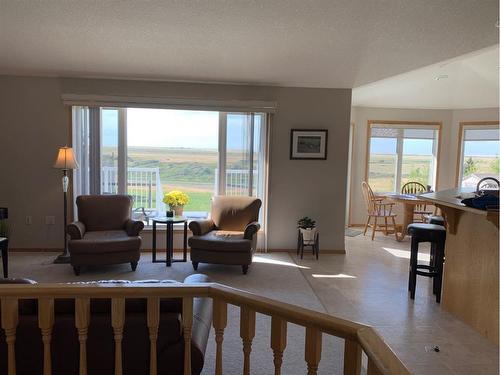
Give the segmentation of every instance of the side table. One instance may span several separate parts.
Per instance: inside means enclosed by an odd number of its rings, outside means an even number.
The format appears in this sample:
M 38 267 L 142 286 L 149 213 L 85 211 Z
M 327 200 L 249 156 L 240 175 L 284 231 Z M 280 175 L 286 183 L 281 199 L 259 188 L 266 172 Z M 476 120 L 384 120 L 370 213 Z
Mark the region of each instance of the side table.
M 152 237 L 152 263 L 162 262 L 166 263 L 166 267 L 170 267 L 173 262 L 187 262 L 187 232 L 188 226 L 187 219 L 183 217 L 156 217 L 152 219 L 153 230 Z M 177 223 L 184 223 L 183 244 L 183 259 L 173 259 L 174 225 Z M 166 260 L 157 260 L 157 251 L 156 237 L 157 231 L 157 224 L 166 224 Z

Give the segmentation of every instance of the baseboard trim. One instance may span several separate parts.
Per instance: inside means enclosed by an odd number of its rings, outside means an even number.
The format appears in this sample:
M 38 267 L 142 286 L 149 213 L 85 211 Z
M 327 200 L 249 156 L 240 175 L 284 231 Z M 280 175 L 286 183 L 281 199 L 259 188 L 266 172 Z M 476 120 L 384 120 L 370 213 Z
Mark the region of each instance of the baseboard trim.
M 64 249 L 60 248 L 10 248 L 8 249 L 9 253 L 14 252 L 57 252 L 62 253 Z
M 26 252 L 61 252 L 64 250 L 61 248 L 9 248 L 9 252 L 21 252 L 19 253 Z M 261 250 L 256 252 L 260 254 L 275 252 L 287 252 L 296 253 L 296 249 L 269 249 L 266 251 Z M 346 254 L 346 250 L 332 249 L 320 249 L 320 254 Z M 152 249 L 147 248 L 145 249 L 141 249 L 141 253 L 152 253 Z M 165 254 L 165 249 L 157 249 L 157 254 Z M 174 253 L 183 253 L 183 249 L 174 249 Z M 189 254 L 190 249 L 186 250 Z

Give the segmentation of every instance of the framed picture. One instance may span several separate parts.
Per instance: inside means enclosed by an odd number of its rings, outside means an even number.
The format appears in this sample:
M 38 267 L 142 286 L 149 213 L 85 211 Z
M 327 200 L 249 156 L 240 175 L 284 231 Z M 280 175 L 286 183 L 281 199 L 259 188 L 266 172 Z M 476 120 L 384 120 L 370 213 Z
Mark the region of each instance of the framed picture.
M 327 152 L 328 130 L 308 129 L 291 129 L 290 159 L 301 160 L 309 159 L 314 160 L 327 160 Z

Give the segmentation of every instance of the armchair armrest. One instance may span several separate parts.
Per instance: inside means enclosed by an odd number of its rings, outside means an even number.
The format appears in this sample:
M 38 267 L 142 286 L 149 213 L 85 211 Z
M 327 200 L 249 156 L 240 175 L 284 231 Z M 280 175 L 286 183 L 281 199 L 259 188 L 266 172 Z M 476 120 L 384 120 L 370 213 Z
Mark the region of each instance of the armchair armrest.
M 82 239 L 86 231 L 86 228 L 83 222 L 78 221 L 68 224 L 67 227 L 67 232 L 72 240 L 75 240 Z
M 132 220 L 129 219 L 125 224 L 125 229 L 128 235 L 128 236 L 133 237 L 139 236 L 140 231 L 144 228 L 144 224 L 142 221 L 138 221 Z
M 261 226 L 260 225 L 258 222 L 252 222 L 246 225 L 244 232 L 244 237 L 245 239 L 249 239 L 251 240 L 255 234 L 259 231 Z
M 209 232 L 215 228 L 215 226 L 212 220 L 210 219 L 206 219 L 204 220 L 194 220 L 189 223 L 189 229 L 192 231 L 193 235 L 200 236 L 205 234 Z

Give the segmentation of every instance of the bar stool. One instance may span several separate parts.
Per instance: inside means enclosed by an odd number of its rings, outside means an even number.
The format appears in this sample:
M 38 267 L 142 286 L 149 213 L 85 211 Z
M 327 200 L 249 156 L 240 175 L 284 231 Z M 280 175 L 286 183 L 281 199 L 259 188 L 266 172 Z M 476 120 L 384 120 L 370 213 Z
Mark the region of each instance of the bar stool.
M 415 223 L 408 226 L 408 232 L 411 236 L 411 252 L 409 272 L 409 282 L 408 287 L 411 299 L 415 299 L 416 283 L 417 275 L 433 278 L 433 292 L 436 296 L 436 302 L 440 304 L 441 294 L 444 257 L 444 252 L 446 236 L 446 230 L 444 226 L 433 224 Z M 418 264 L 418 250 L 420 242 L 430 242 L 434 252 L 434 256 L 429 265 Z

